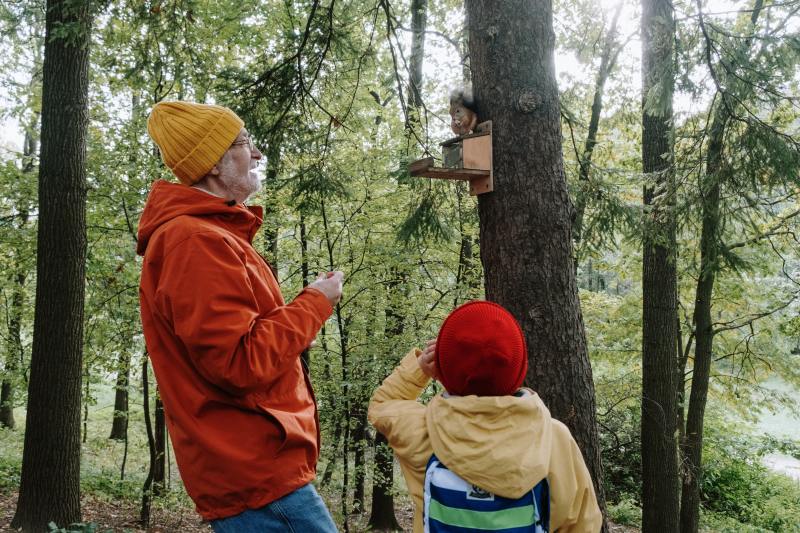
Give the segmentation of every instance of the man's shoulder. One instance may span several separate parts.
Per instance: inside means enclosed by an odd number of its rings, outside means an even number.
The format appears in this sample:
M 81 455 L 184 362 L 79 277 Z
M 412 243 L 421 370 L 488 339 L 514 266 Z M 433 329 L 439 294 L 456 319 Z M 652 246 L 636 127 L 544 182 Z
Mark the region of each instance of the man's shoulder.
M 208 217 L 181 215 L 164 223 L 153 235 L 151 239 L 151 245 L 162 249 L 166 253 L 185 242 L 195 240 L 224 240 L 229 232 L 223 227 Z

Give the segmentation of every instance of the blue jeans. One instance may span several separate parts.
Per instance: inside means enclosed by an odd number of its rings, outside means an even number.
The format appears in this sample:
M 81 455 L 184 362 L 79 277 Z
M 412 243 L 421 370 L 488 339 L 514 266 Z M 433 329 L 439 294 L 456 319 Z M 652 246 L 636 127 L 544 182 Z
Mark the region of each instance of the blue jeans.
M 265 533 L 269 532 L 306 533 L 337 533 L 337 529 L 326 506 L 312 484 L 308 484 L 291 493 L 258 509 L 248 510 L 231 517 L 211 521 L 211 525 L 215 533 Z

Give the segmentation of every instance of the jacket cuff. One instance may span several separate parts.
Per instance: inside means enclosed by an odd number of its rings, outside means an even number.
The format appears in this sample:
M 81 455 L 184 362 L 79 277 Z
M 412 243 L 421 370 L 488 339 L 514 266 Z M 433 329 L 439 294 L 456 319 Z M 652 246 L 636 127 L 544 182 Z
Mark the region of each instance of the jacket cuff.
M 422 351 L 415 348 L 406 354 L 399 365 L 399 370 L 402 374 L 404 379 L 422 388 L 426 387 L 430 379 L 421 369 L 417 360 Z
M 303 297 L 313 304 L 314 309 L 317 313 L 321 323 L 324 323 L 333 313 L 333 309 L 327 297 L 320 291 L 316 289 L 305 287 L 297 297 L 298 298 Z

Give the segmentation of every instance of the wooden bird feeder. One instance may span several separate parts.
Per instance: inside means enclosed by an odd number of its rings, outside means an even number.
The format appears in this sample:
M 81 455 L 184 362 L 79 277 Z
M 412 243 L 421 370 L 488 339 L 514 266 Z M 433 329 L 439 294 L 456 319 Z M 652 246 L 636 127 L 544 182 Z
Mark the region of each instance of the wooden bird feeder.
M 438 179 L 465 180 L 470 183 L 470 195 L 477 195 L 493 191 L 492 131 L 492 121 L 486 121 L 476 126 L 474 133 L 453 138 L 441 143 L 443 155 L 443 167 L 434 167 L 434 157 L 429 157 L 417 160 L 410 164 L 409 169 L 411 176 L 420 176 Z

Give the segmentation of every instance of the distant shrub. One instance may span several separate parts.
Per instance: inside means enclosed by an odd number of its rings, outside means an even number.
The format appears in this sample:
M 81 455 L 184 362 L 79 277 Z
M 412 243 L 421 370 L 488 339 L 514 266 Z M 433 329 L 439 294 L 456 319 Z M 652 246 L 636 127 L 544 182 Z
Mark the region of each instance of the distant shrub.
M 744 524 L 767 531 L 786 532 L 800 532 L 800 484 L 785 476 L 773 473 L 760 463 L 766 449 L 758 447 L 756 442 L 711 432 L 705 445 L 703 476 L 701 483 L 701 501 L 704 508 L 712 513 L 732 518 Z
M 617 503 L 609 503 L 607 506 L 607 512 L 610 519 L 615 523 L 630 526 L 641 527 L 642 515 L 642 511 L 638 504 L 634 499 L 626 498 Z

